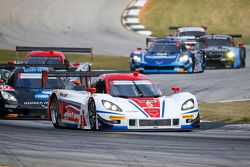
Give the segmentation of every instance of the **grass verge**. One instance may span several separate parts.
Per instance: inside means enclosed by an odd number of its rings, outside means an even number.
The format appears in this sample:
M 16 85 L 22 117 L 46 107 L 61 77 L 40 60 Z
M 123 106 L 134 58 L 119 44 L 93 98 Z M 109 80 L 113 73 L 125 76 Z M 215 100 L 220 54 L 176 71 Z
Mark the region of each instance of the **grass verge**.
M 129 68 L 129 57 L 119 56 L 98 55 L 94 55 L 92 66 L 93 69 L 98 69 L 117 70 L 128 70 Z M 0 63 L 6 63 L 10 60 L 12 60 L 16 59 L 16 52 L 14 51 L 4 50 L 0 50 Z M 66 54 L 66 55 L 71 62 L 90 62 L 90 55 L 76 54 Z M 20 52 L 18 53 L 19 59 L 24 60 L 27 54 L 28 53 L 22 52 Z
M 188 0 L 149 0 L 148 4 L 151 6 L 146 6 L 144 10 L 142 10 L 140 18 L 142 24 L 146 26 L 146 28 L 152 31 L 154 36 L 158 36 L 161 37 L 173 32 L 175 31 L 169 31 L 167 27 L 172 26 L 207 26 L 209 33 L 236 34 L 242 34 L 243 36 L 242 40 L 246 43 L 250 44 L 250 24 L 249 20 L 250 12 L 250 0 Z
M 200 103 L 199 106 L 201 117 L 202 120 L 212 121 L 228 123 L 231 124 L 231 123 L 235 124 L 250 123 L 250 101 L 237 101 L 235 102 L 213 103 Z

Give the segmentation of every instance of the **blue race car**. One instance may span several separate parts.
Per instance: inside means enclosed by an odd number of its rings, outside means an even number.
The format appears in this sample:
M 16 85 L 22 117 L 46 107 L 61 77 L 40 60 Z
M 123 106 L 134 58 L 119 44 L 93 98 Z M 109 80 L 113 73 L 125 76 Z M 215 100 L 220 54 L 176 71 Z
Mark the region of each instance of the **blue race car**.
M 5 116 L 9 114 L 17 114 L 20 116 L 26 116 L 45 117 L 48 115 L 46 114 L 49 95 L 52 93 L 52 89 L 59 88 L 65 88 L 63 82 L 57 77 L 52 77 L 48 79 L 48 83 L 44 89 L 41 88 L 42 80 L 42 70 L 54 70 L 47 67 L 16 67 L 9 76 L 6 84 L 0 86 L 0 116 Z
M 145 73 L 165 73 L 186 72 L 192 73 L 195 72 L 203 72 L 205 67 L 205 60 L 204 55 L 200 54 L 195 54 L 188 50 L 187 49 L 183 41 L 177 38 L 173 37 L 169 37 L 165 38 L 147 38 L 147 46 L 145 50 L 139 49 L 132 52 L 130 56 L 130 71 L 139 71 Z
M 240 37 L 242 36 L 240 35 L 204 35 L 206 36 L 202 36 L 197 40 L 198 42 L 196 49 L 200 53 L 204 52 L 202 53 L 205 55 L 206 59 L 206 67 L 221 68 L 244 68 L 245 66 L 246 50 L 243 43 L 241 42 L 238 43 L 237 46 L 234 44 L 234 42 L 233 38 Z

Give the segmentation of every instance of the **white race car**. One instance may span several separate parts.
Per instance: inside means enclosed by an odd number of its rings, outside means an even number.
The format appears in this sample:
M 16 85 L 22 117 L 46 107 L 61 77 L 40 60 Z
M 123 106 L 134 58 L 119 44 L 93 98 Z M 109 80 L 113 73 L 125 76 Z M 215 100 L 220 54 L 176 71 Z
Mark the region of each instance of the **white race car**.
M 195 96 L 188 92 L 180 93 L 175 93 L 170 96 L 163 96 L 159 90 L 146 75 L 140 74 L 136 72 L 133 73 L 114 73 L 104 74 L 97 77 L 90 87 L 83 91 L 59 89 L 54 90 L 49 99 L 48 110 L 48 116 L 55 128 L 66 127 L 70 127 L 83 129 L 100 130 L 191 130 L 200 127 L 200 119 L 197 101 Z M 175 87 L 171 89 L 176 92 L 180 89 Z
M 168 28 L 171 30 L 176 30 L 175 36 L 186 41 L 183 42 L 187 45 L 186 46 L 188 49 L 193 47 L 197 42 L 196 40 L 201 36 L 206 35 L 207 33 L 207 28 L 203 26 L 185 26 L 175 27 L 173 26 Z

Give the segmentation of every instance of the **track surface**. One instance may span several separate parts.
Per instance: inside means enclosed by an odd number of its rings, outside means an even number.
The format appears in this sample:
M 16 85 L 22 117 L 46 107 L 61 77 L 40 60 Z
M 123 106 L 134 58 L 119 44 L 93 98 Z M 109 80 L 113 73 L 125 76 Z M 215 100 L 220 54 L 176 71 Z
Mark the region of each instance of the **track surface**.
M 144 37 L 128 31 L 121 24 L 121 15 L 126 6 L 129 4 L 130 0 L 48 0 L 37 1 L 29 0 L 22 0 L 21 2 L 17 0 L 0 0 L 0 9 L 1 13 L 0 18 L 0 48 L 7 48 L 14 49 L 16 45 L 37 46 L 55 46 L 94 47 L 94 53 L 118 55 L 128 56 L 130 52 L 141 43 L 144 44 Z
M 206 124 L 203 125 L 203 130 L 191 132 L 105 132 L 94 132 L 81 130 L 59 129 L 54 129 L 50 123 L 45 121 L 20 121 L 0 120 L 0 164 L 24 167 L 28 166 L 32 167 L 61 166 L 59 167 L 78 166 L 170 166 L 195 166 L 199 167 L 208 166 L 250 166 L 250 135 L 249 126 L 240 130 L 232 126 L 214 129 L 205 130 Z
M 37 167 L 54 166 L 58 167 L 79 166 L 250 166 L 250 125 L 240 126 L 225 126 L 220 127 L 214 123 L 203 123 L 200 131 L 183 133 L 169 132 L 95 132 L 79 130 L 59 129 L 54 129 L 50 123 L 45 121 L 28 121 L 0 120 L 0 165 Z M 129 52 L 136 47 L 144 46 L 144 38 L 124 29 L 120 22 L 120 16 L 124 8 L 130 1 L 126 0 L 48 0 L 39 1 L 27 0 L 20 1 L 16 0 L 0 0 L 0 48 L 7 48 L 14 49 L 14 45 L 54 46 L 94 47 L 94 52 L 97 53 L 128 56 Z M 199 101 L 211 101 L 250 98 L 250 52 L 248 48 L 247 65 L 246 69 L 228 70 L 207 70 L 204 74 L 154 75 L 149 75 L 160 87 L 165 89 L 169 95 L 169 86 L 178 85 L 185 91 L 190 91 L 196 95 Z

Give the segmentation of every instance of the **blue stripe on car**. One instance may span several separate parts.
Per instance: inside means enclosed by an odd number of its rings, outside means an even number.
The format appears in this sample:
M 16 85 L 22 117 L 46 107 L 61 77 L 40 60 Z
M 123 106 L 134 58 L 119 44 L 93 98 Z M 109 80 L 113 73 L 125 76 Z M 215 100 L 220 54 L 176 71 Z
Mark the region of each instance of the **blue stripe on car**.
M 165 107 L 165 101 L 163 101 L 162 104 L 162 117 L 164 117 Z
M 181 114 L 186 114 L 198 112 L 200 110 L 197 109 L 195 110 L 184 113 Z
M 147 117 L 149 116 L 144 112 L 144 110 L 139 107 L 131 101 L 128 101 L 140 111 Z
M 112 114 L 119 115 L 125 115 L 123 114 L 113 112 L 105 111 L 96 110 L 97 113 Z

